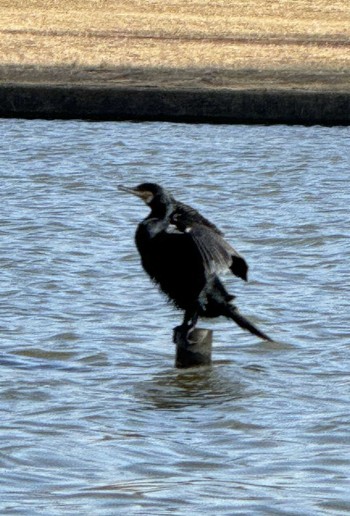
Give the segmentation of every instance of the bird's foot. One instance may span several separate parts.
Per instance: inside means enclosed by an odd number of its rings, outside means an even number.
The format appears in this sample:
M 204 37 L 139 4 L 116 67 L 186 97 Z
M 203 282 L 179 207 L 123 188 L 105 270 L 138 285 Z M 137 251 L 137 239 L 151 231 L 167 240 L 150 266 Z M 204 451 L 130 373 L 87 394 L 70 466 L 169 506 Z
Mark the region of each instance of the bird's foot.
M 195 326 L 191 326 L 182 324 L 174 328 L 174 341 L 175 343 L 179 341 L 184 341 L 189 344 L 192 342 L 190 338 L 192 332 Z

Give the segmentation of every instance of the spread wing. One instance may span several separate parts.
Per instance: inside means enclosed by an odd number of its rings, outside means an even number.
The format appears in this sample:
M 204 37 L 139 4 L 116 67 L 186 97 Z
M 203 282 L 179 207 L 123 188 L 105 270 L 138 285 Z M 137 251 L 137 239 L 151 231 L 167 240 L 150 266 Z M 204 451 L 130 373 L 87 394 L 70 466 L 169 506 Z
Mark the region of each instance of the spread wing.
M 231 245 L 226 242 L 222 236 L 208 227 L 197 224 L 192 225 L 184 230 L 191 235 L 201 254 L 205 268 L 208 273 L 216 273 L 216 274 L 228 272 L 230 270 L 235 275 L 246 281 L 247 279 L 248 265 L 244 259 Z
M 212 223 L 207 219 L 201 215 L 198 211 L 187 205 L 174 200 L 174 209 L 170 217 L 170 224 L 176 231 L 189 234 L 192 238 L 198 249 L 202 258 L 205 270 L 209 274 L 215 273 L 218 274 L 230 271 L 235 275 L 247 281 L 248 265 L 242 256 L 229 244 L 225 240 L 221 231 Z
M 199 251 L 202 259 L 205 271 L 209 274 L 218 274 L 230 271 L 235 275 L 243 280 L 247 281 L 248 265 L 242 256 L 229 244 L 223 238 L 220 233 L 208 226 L 197 223 L 185 223 L 184 219 L 180 220 L 180 217 L 176 217 L 168 227 L 167 232 L 175 232 L 189 235 L 192 239 Z

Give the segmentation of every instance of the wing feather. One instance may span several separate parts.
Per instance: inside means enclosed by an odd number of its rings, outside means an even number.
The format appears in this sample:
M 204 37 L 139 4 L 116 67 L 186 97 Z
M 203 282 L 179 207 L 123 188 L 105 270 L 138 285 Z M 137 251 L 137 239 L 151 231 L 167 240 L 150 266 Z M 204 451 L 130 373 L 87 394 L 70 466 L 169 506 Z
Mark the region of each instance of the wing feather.
M 248 265 L 242 256 L 224 239 L 223 234 L 216 226 L 191 207 L 179 202 L 175 201 L 175 206 L 170 218 L 169 225 L 176 228 L 176 231 L 189 234 L 197 247 L 201 255 L 206 273 L 209 274 L 218 274 L 230 271 L 235 275 L 247 281 Z
M 206 271 L 210 274 L 214 273 L 218 274 L 230 271 L 237 276 L 247 281 L 248 265 L 244 259 L 231 245 L 227 243 L 221 235 L 207 227 L 195 223 L 192 227 L 188 228 L 187 232 L 191 235 L 201 254 Z

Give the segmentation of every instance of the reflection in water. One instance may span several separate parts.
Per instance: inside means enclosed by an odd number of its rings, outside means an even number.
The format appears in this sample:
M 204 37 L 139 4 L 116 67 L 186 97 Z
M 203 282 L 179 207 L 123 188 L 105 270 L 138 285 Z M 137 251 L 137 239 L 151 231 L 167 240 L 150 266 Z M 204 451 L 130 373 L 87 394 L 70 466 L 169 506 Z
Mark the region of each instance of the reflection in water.
M 165 372 L 158 375 L 144 383 L 137 385 L 136 394 L 143 399 L 145 403 L 151 403 L 154 408 L 161 409 L 176 409 L 184 407 L 206 407 L 212 404 L 218 405 L 244 396 L 244 389 L 240 382 L 227 378 L 224 371 L 215 367 L 199 367 L 187 370 L 171 371 Z

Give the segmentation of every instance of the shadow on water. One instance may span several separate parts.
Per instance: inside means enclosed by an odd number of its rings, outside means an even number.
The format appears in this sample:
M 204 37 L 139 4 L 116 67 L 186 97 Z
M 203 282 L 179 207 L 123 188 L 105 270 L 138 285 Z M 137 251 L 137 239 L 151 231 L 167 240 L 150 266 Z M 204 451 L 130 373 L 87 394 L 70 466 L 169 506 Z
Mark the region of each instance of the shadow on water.
M 177 409 L 189 407 L 205 407 L 222 403 L 245 397 L 244 386 L 239 380 L 234 380 L 220 368 L 207 366 L 182 370 L 169 370 L 155 376 L 150 380 L 140 383 L 136 388 L 136 396 L 147 404 L 157 409 Z

